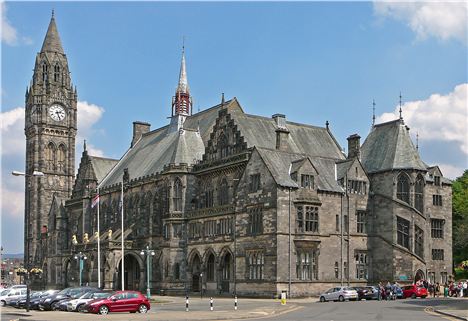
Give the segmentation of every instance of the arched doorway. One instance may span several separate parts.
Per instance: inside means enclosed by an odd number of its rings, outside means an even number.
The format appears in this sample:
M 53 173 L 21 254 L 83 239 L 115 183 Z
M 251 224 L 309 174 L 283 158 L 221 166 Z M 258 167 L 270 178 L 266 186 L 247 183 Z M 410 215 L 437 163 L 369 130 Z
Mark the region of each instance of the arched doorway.
M 232 256 L 230 252 L 227 252 L 224 256 L 222 261 L 221 272 L 221 288 L 222 292 L 229 292 L 230 290 L 230 286 L 231 274 L 233 270 L 232 267 L 233 259 L 232 261 Z
M 201 288 L 201 280 L 200 276 L 201 270 L 201 260 L 199 255 L 195 254 L 194 258 L 193 258 L 191 266 L 192 276 L 192 291 L 197 292 L 199 292 Z
M 140 282 L 143 278 L 140 265 L 138 261 L 133 254 L 126 254 L 124 260 L 125 258 L 124 265 L 125 270 L 124 273 L 124 290 L 142 290 Z M 117 289 L 122 289 L 122 266 L 121 261 L 119 263 L 117 283 Z
M 419 280 L 423 280 L 425 279 L 424 272 L 421 270 L 417 270 L 414 278 L 414 283 L 418 282 Z

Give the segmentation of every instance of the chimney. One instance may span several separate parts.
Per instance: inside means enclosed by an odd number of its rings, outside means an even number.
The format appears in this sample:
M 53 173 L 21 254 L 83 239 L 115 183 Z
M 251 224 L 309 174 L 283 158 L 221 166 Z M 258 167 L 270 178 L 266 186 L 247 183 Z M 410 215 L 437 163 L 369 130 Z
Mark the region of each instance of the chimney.
M 286 151 L 289 149 L 289 145 L 287 141 L 289 135 L 289 131 L 286 126 L 286 120 L 285 115 L 281 114 L 275 114 L 271 116 L 275 120 L 276 128 L 277 126 L 276 133 L 276 148 L 277 150 Z
M 150 124 L 145 122 L 136 121 L 134 122 L 133 123 L 133 136 L 131 144 L 131 147 L 133 147 L 143 134 L 148 133 L 150 130 Z
M 357 134 L 353 134 L 347 138 L 348 142 L 348 159 L 355 158 L 360 158 L 360 139 L 361 137 Z

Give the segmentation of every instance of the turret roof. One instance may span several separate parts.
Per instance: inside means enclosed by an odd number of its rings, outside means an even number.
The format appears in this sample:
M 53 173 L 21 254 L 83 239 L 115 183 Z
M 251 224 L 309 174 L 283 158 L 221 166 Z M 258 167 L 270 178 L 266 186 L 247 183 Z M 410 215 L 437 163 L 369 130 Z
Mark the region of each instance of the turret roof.
M 46 35 L 42 46 L 41 52 L 54 52 L 64 54 L 64 51 L 61 42 L 60 38 L 55 21 L 54 15 L 52 12 L 52 15 Z

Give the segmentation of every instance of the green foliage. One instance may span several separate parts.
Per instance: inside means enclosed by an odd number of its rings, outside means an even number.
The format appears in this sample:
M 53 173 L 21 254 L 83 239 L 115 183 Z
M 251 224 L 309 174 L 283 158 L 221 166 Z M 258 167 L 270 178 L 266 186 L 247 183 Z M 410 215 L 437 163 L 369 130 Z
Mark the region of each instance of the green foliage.
M 454 263 L 458 264 L 463 261 L 468 259 L 468 170 L 465 170 L 464 174 L 453 182 L 452 188 L 453 192 L 452 207 L 453 205 L 453 255 Z
M 468 280 L 468 270 L 466 270 L 462 268 L 455 268 L 455 280 Z

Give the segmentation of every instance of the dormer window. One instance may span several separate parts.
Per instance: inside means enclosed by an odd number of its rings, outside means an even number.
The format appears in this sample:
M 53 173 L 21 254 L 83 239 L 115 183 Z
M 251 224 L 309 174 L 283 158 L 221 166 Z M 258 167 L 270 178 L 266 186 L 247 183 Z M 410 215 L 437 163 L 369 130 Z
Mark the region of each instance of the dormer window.
M 301 187 L 304 188 L 314 189 L 314 177 L 315 176 L 311 175 L 302 174 L 301 177 Z
M 434 185 L 439 186 L 440 186 L 440 176 L 434 176 Z

